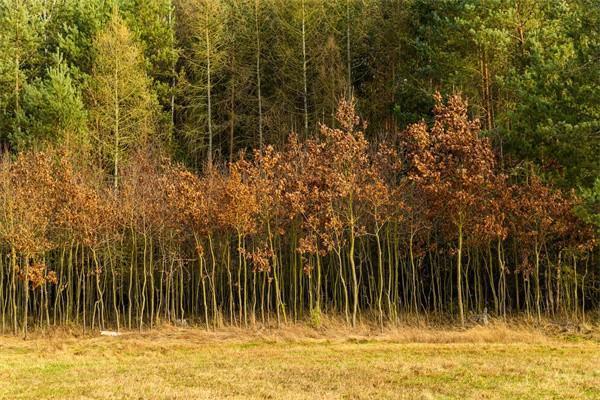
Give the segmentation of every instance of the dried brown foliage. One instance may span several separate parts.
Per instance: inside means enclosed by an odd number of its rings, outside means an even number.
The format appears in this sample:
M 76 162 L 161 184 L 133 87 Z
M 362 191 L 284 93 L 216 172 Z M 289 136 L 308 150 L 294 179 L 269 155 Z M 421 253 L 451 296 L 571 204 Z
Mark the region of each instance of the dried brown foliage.
M 410 126 L 396 141 L 371 146 L 364 137 L 365 122 L 358 117 L 353 99 L 340 101 L 336 126 L 321 125 L 317 136 L 302 141 L 293 133 L 281 150 L 269 145 L 222 168 L 215 164 L 198 173 L 147 151 L 136 151 L 121 168 L 119 187 L 115 188 L 107 172 L 76 160 L 66 151 L 31 152 L 3 158 L 0 164 L 0 251 L 10 255 L 21 280 L 34 289 L 57 286 L 43 295 L 52 298 L 59 315 L 66 295 L 70 304 L 93 289 L 94 300 L 78 307 L 91 307 L 87 315 L 103 319 L 109 303 L 115 315 L 127 314 L 155 320 L 162 311 L 165 318 L 200 312 L 196 303 L 203 299 L 204 318 L 208 326 L 208 302 L 215 324 L 225 308 L 233 321 L 248 320 L 248 310 L 260 301 L 263 318 L 273 298 L 277 315 L 284 317 L 293 304 L 296 318 L 309 292 L 307 303 L 316 308 L 327 298 L 331 309 L 344 310 L 349 321 L 350 293 L 353 297 L 353 323 L 358 308 L 376 307 L 383 324 L 384 307 L 391 320 L 400 306 L 415 312 L 430 306 L 433 298 L 435 312 L 454 302 L 454 291 L 441 286 L 457 261 L 465 259 L 468 270 L 457 273 L 458 281 L 475 276 L 481 292 L 491 293 L 496 304 L 506 297 L 506 275 L 516 281 L 537 275 L 536 297 L 527 290 L 524 295 L 540 304 L 542 295 L 549 297 L 547 309 L 553 311 L 561 300 L 558 288 L 573 290 L 585 299 L 594 298 L 586 280 L 597 273 L 590 269 L 596 242 L 593 230 L 573 213 L 579 198 L 549 187 L 534 172 L 509 177 L 499 170 L 490 142 L 479 135 L 479 122 L 469 118 L 467 103 L 459 96 L 451 96 L 445 104 L 438 94 L 431 127 L 423 122 Z M 555 271 L 559 268 L 572 280 L 565 283 Z M 13 300 L 17 292 L 13 283 L 6 297 Z M 474 297 L 482 308 L 481 294 L 472 292 L 466 298 Z M 548 276 L 547 293 L 542 293 L 544 272 Z M 584 276 L 577 273 L 578 262 L 585 264 Z M 141 291 L 143 300 L 132 298 Z

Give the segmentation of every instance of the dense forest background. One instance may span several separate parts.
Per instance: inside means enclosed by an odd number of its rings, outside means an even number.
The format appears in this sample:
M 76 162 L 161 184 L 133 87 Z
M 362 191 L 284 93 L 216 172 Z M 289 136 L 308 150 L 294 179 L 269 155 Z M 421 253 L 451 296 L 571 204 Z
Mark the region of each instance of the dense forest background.
M 466 312 L 557 314 L 585 319 L 585 307 L 598 308 L 600 287 L 596 241 L 600 218 L 600 4 L 595 0 L 338 0 L 205 0 L 1 0 L 0 5 L 0 148 L 3 154 L 0 231 L 0 305 L 2 329 L 75 322 L 95 326 L 143 326 L 163 320 L 197 319 L 208 325 L 309 317 L 318 322 L 322 310 L 332 311 L 355 323 L 360 314 L 377 316 L 380 323 L 398 320 L 400 314 L 456 314 L 464 324 Z

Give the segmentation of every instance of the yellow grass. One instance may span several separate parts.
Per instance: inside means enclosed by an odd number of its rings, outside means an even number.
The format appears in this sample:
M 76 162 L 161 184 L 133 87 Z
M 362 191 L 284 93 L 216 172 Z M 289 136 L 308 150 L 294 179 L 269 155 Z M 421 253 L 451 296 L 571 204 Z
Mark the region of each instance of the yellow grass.
M 517 329 L 501 326 L 479 327 L 463 330 L 445 330 L 429 328 L 402 328 L 377 332 L 367 327 L 354 330 L 339 327 L 318 330 L 297 326 L 276 330 L 244 330 L 229 328 L 210 333 L 197 329 L 164 328 L 146 333 L 126 333 L 118 337 L 87 336 L 78 338 L 63 333 L 27 340 L 0 336 L 0 398 L 13 399 L 67 398 L 194 399 L 417 399 L 600 398 L 600 343 L 594 339 L 551 336 L 526 328 Z

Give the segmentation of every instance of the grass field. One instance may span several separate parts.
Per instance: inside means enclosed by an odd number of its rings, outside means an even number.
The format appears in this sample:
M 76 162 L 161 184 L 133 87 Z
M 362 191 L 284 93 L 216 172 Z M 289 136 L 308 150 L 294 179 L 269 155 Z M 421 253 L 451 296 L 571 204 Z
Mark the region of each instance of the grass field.
M 77 337 L 61 334 L 27 340 L 0 336 L 0 398 L 13 399 L 70 398 L 216 399 L 223 398 L 248 399 L 442 399 L 583 398 L 600 399 L 600 344 L 596 339 L 550 337 L 534 331 L 496 327 L 454 331 L 408 328 L 377 334 L 339 331 L 314 332 L 308 329 L 252 332 L 230 329 L 209 333 L 200 330 L 167 328 L 147 333 L 128 333 L 118 337 Z

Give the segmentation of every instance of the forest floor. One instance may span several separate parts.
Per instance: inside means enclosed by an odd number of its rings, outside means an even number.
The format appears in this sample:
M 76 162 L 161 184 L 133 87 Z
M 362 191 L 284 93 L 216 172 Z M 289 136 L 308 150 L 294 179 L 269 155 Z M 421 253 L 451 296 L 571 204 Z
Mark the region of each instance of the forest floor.
M 276 330 L 248 330 L 229 328 L 208 332 L 195 328 L 178 328 L 168 327 L 141 333 L 125 333 L 117 337 L 90 335 L 78 337 L 72 333 L 61 332 L 34 337 L 25 341 L 14 337 L 0 336 L 0 399 L 72 398 L 199 399 L 450 399 L 484 399 L 600 398 L 600 341 L 597 335 L 556 335 L 537 330 L 499 325 L 466 329 L 400 328 L 378 332 L 371 330 L 326 329 L 316 330 L 305 327 L 293 327 Z

